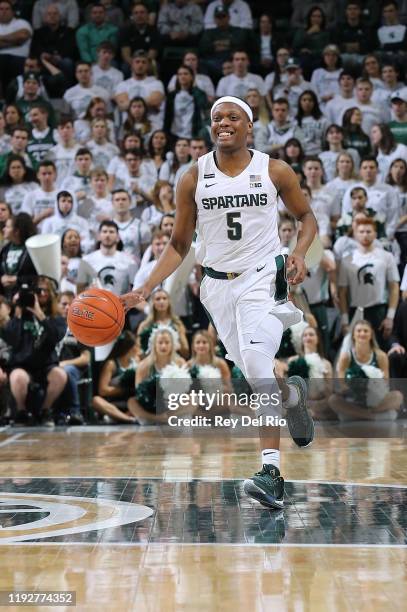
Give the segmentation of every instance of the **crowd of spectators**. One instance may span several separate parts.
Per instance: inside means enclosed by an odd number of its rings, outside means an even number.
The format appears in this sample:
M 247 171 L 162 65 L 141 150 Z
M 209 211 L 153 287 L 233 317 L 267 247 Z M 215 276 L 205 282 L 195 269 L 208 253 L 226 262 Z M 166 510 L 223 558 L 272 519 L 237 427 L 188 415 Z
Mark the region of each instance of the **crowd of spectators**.
M 67 309 L 77 293 L 95 283 L 119 295 L 143 283 L 169 240 L 174 221 L 176 187 L 181 174 L 212 148 L 209 130 L 210 104 L 225 94 L 244 98 L 253 110 L 254 124 L 248 145 L 286 162 L 296 171 L 304 194 L 316 215 L 324 252 L 319 263 L 310 268 L 304 284 L 290 296 L 303 309 L 306 323 L 285 333 L 275 370 L 283 376 L 295 372 L 320 381 L 311 392 L 315 418 L 397 418 L 403 397 L 382 385 L 373 398 L 366 385 L 354 392 L 332 388 L 332 378 L 407 378 L 407 2 L 403 0 L 294 0 L 278 5 L 265 0 L 135 0 L 101 0 L 97 4 L 78 0 L 0 0 L 0 396 L 2 416 L 21 423 L 80 424 L 96 415 L 101 421 L 133 423 L 160 422 L 164 418 L 155 412 L 154 385 L 167 364 L 188 367 L 192 377 L 216 369 L 226 389 L 237 372 L 224 358 L 224 351 L 199 302 L 200 266 L 194 266 L 183 294 L 174 296 L 158 287 L 150 300 L 128 314 L 125 330 L 104 356 L 78 343 L 66 327 Z M 37 233 L 55 233 L 61 236 L 62 270 L 59 284 L 37 273 L 24 242 Z M 278 201 L 282 249 L 287 253 L 299 227 Z

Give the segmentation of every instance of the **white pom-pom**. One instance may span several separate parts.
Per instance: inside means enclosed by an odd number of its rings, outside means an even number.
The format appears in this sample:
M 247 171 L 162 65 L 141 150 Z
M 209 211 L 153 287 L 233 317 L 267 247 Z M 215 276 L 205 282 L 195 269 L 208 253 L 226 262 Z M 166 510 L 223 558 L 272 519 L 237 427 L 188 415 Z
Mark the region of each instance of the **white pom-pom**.
M 362 365 L 361 367 L 364 372 L 368 378 L 373 379 L 379 379 L 384 378 L 384 373 L 378 368 L 374 366 L 368 365 Z
M 160 375 L 160 383 L 165 399 L 168 399 L 169 395 L 173 393 L 179 394 L 188 392 L 190 388 L 192 380 L 188 370 L 185 366 L 180 367 L 173 363 L 164 367 Z
M 297 354 L 301 354 L 302 338 L 302 334 L 306 327 L 310 327 L 308 323 L 304 321 L 300 321 L 300 322 L 290 327 L 291 333 L 291 341 L 295 350 Z
M 198 378 L 201 379 L 207 379 L 211 378 L 213 379 L 215 378 L 220 379 L 221 377 L 221 373 L 219 369 L 213 366 L 209 365 L 202 365 L 204 366 L 199 366 L 199 371 Z
M 325 389 L 325 375 L 327 372 L 327 367 L 322 358 L 316 353 L 309 353 L 303 356 L 309 367 L 309 377 L 310 387 L 314 391 L 312 392 L 323 393 Z
M 219 369 L 213 366 L 209 365 L 199 366 L 198 374 L 198 378 L 200 382 L 202 389 L 207 393 L 214 393 L 218 390 L 220 390 L 221 386 L 217 381 L 221 381 L 221 373 Z
M 327 371 L 327 367 L 322 358 L 316 353 L 309 353 L 304 356 L 305 360 L 309 366 L 310 370 L 309 377 L 317 379 L 323 379 Z
M 377 367 L 369 365 L 362 365 L 361 368 L 369 379 L 366 400 L 367 407 L 375 407 L 385 398 L 389 391 L 388 381 L 384 379 L 384 373 Z

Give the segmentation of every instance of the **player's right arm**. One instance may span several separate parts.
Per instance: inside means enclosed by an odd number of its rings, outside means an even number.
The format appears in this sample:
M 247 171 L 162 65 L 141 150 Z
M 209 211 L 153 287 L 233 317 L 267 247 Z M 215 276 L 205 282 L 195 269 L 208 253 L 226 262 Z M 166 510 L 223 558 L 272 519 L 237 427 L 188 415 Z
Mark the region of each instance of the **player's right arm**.
M 120 297 L 126 311 L 132 308 L 140 302 L 147 299 L 155 287 L 160 284 L 176 270 L 188 253 L 191 245 L 196 225 L 197 211 L 195 200 L 195 193 L 198 175 L 198 170 L 196 164 L 181 176 L 177 186 L 176 197 L 176 213 L 174 226 L 170 240 L 148 278 L 143 286 Z

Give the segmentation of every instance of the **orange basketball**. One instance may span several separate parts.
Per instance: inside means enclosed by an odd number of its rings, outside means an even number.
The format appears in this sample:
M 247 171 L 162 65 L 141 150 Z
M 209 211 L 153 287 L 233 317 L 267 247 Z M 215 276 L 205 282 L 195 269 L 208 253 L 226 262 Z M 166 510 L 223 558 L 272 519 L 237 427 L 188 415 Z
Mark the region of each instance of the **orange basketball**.
M 109 291 L 97 288 L 89 288 L 75 298 L 69 308 L 67 320 L 69 328 L 77 340 L 81 343 L 88 346 L 101 346 L 107 344 L 117 338 L 123 329 L 125 318 L 125 311 L 118 297 Z

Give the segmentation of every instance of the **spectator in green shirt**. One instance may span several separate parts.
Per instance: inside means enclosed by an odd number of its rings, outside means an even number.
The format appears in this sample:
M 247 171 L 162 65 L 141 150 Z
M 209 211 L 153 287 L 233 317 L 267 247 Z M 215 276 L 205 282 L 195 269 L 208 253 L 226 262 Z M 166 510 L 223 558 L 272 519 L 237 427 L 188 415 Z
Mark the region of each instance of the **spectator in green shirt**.
M 391 106 L 394 119 L 388 123 L 391 131 L 392 132 L 396 142 L 407 145 L 407 87 L 405 87 L 400 91 L 394 93 L 391 98 Z
M 35 72 L 29 72 L 24 74 L 23 79 L 23 96 L 16 100 L 16 105 L 23 115 L 26 124 L 30 125 L 29 113 L 32 108 L 39 105 L 47 109 L 48 113 L 48 125 L 52 128 L 56 128 L 56 122 L 55 111 L 51 105 L 44 97 L 39 94 L 41 82 L 39 74 Z
M 76 33 L 76 38 L 81 60 L 90 63 L 95 63 L 97 60 L 97 49 L 100 43 L 107 41 L 111 42 L 116 49 L 117 45 L 118 29 L 115 25 L 106 22 L 106 12 L 105 7 L 101 4 L 94 4 L 91 9 L 90 16 L 91 22 L 79 28 Z
M 9 157 L 17 155 L 23 157 L 27 167 L 32 168 L 34 164 L 32 158 L 27 152 L 27 147 L 29 139 L 29 132 L 28 128 L 19 126 L 14 129 L 11 137 L 10 144 L 11 150 L 7 153 L 0 156 L 0 177 L 3 177 L 6 170 Z

